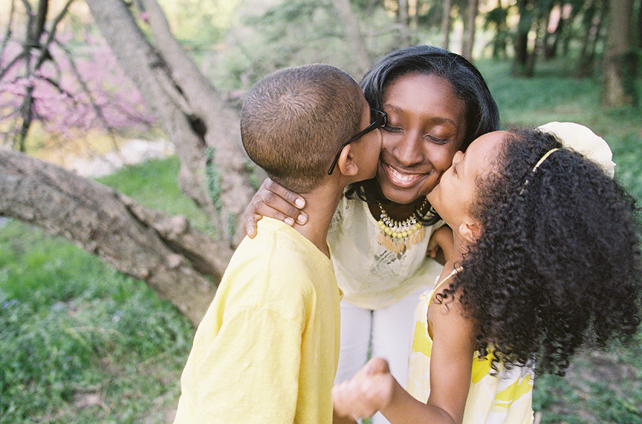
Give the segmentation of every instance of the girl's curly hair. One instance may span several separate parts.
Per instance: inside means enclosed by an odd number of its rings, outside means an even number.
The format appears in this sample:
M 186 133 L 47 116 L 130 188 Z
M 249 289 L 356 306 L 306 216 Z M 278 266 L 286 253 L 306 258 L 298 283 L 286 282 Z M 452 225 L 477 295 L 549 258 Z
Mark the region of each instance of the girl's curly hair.
M 492 173 L 479 181 L 479 196 L 469 212 L 481 222 L 483 230 L 478 242 L 468 250 L 446 297 L 457 292 L 463 307 L 478 326 L 477 343 L 482 357 L 492 350 L 494 367 L 498 361 L 508 366 L 532 364 L 537 372 L 563 375 L 572 355 L 583 345 L 603 347 L 612 339 L 627 341 L 636 333 L 641 319 L 641 271 L 639 237 L 639 215 L 634 200 L 617 181 L 607 176 L 599 166 L 573 151 L 562 148 L 552 154 L 533 172 L 534 165 L 550 149 L 561 146 L 555 136 L 535 130 L 514 129 L 504 142 Z

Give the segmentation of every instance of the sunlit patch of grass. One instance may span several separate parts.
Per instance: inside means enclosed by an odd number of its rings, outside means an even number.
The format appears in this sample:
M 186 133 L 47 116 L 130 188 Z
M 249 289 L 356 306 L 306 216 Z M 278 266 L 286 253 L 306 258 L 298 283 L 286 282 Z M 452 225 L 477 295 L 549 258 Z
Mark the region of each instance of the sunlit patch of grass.
M 175 156 L 165 159 L 152 159 L 139 164 L 126 166 L 111 175 L 98 178 L 97 181 L 113 188 L 134 199 L 147 207 L 160 210 L 171 215 L 184 215 L 189 219 L 192 226 L 206 233 L 213 233 L 212 223 L 203 211 L 198 208 L 193 201 L 182 192 L 177 183 L 177 177 L 180 167 L 179 159 Z

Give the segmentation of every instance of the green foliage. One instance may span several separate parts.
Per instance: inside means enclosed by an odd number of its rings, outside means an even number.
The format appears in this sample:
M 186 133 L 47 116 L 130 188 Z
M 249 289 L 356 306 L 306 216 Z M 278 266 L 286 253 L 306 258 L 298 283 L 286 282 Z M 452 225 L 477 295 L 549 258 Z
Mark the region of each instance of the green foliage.
M 124 276 L 108 267 L 95 257 L 60 239 L 48 236 L 41 230 L 10 221 L 0 229 L 0 423 L 155 423 L 167 422 L 178 400 L 180 375 L 190 349 L 194 328 L 172 305 L 160 299 L 141 282 Z M 600 81 L 571 78 L 572 65 L 561 62 L 538 66 L 532 79 L 511 78 L 508 64 L 480 60 L 479 65 L 498 103 L 504 127 L 510 124 L 537 125 L 553 120 L 566 120 L 585 124 L 604 137 L 613 148 L 617 176 L 638 199 L 642 199 L 642 115 L 634 109 L 605 110 L 600 107 Z M 627 348 L 619 346 L 602 355 L 582 354 L 575 359 L 566 377 L 542 376 L 535 381 L 535 410 L 542 413 L 542 423 L 642 423 L 639 412 L 642 408 L 642 338 Z M 127 167 L 99 180 L 149 207 L 187 216 L 195 227 L 211 233 L 210 221 L 180 191 L 176 183 L 179 166 L 177 157 Z M 245 76 L 258 75 L 273 64 L 268 59 L 278 48 L 262 42 L 256 45 L 266 47 L 262 68 L 243 69 L 253 64 L 246 58 L 236 58 L 239 72 Z M 297 60 L 310 61 L 302 54 Z
M 162 7 L 170 23 L 174 34 L 187 49 L 208 48 L 213 44 L 222 41 L 226 32 L 232 24 L 236 23 L 235 10 L 242 0 L 160 0 L 159 3 Z
M 223 205 L 220 197 L 221 193 L 220 178 L 215 162 L 215 147 L 209 147 L 206 152 L 207 156 L 205 171 L 207 179 L 207 191 L 214 204 L 217 211 L 220 215 Z
M 10 221 L 0 229 L 0 390 L 0 424 L 35 422 L 68 423 L 106 422 L 123 423 L 142 422 L 149 418 L 162 423 L 175 407 L 179 392 L 179 378 L 191 345 L 194 328 L 169 302 L 160 300 L 144 283 L 122 275 L 69 242 L 46 235 L 41 229 Z M 136 166 L 127 167 L 100 180 L 150 207 L 160 209 L 172 214 L 182 213 L 206 232 L 210 227 L 206 217 L 179 191 L 176 180 L 179 165 L 176 157 L 165 160 L 152 160 Z
M 601 87 L 599 81 L 587 78 L 577 79 L 572 77 L 573 69 L 569 63 L 556 61 L 538 67 L 533 78 L 518 78 L 510 76 L 509 64 L 493 61 L 482 61 L 477 64 L 486 79 L 500 110 L 501 126 L 505 128 L 511 125 L 537 126 L 552 121 L 571 121 L 586 125 L 608 142 L 613 152 L 613 158 L 616 163 L 616 177 L 642 203 L 642 173 L 640 147 L 642 143 L 642 114 L 635 108 L 607 109 L 600 107 Z M 639 90 L 642 81 L 638 80 L 637 84 Z
M 354 54 L 347 39 L 346 31 L 336 10 L 330 0 L 317 1 L 305 0 L 296 0 L 278 3 L 274 6 L 254 11 L 244 16 L 241 27 L 235 29 L 227 36 L 235 41 L 217 55 L 220 66 L 212 68 L 210 75 L 216 86 L 230 90 L 246 90 L 261 77 L 280 68 L 314 62 L 328 63 L 344 69 L 359 80 L 362 76 L 354 60 Z M 381 3 L 376 5 L 372 3 L 363 5 L 363 9 L 352 7 L 358 21 L 362 23 L 360 29 L 362 34 L 372 34 L 365 37 L 370 57 L 375 58 L 395 48 L 398 42 L 398 32 L 389 30 L 395 26 L 394 16 L 388 13 Z M 238 34 L 243 31 L 243 38 Z

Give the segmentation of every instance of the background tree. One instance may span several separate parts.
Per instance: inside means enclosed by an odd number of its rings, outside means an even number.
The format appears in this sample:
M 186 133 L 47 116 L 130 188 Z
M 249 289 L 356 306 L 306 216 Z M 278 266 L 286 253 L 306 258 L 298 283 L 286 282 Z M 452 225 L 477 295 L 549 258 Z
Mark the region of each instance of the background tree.
M 490 43 L 491 47 L 491 54 L 494 59 L 507 59 L 507 49 L 510 36 L 507 19 L 508 17 L 508 7 L 503 6 L 502 2 L 500 0 L 496 7 L 486 13 L 484 21 L 483 29 L 490 32 L 492 35 Z
M 365 74 L 370 67 L 371 63 L 361 32 L 359 28 L 359 24 L 352 10 L 349 0 L 332 0 L 334 6 L 338 12 L 341 19 L 344 25 L 354 52 L 357 63 L 361 74 Z M 402 22 L 402 28 L 407 28 L 407 17 L 406 15 L 405 26 Z M 407 32 L 402 30 L 402 34 L 406 33 L 407 38 L 408 37 Z M 400 5 L 400 11 L 402 8 L 400 3 Z
M 27 138 L 34 123 L 41 123 L 51 139 L 69 139 L 74 134 L 83 134 L 92 129 L 99 129 L 112 136 L 126 128 L 139 132 L 149 128 L 153 118 L 140 107 L 140 94 L 125 78 L 114 57 L 88 33 L 82 40 L 74 40 L 69 32 L 60 33 L 58 29 L 72 2 L 68 0 L 57 9 L 50 8 L 48 1 L 40 0 L 34 9 L 28 2 L 21 3 L 26 19 L 18 22 L 19 13 L 13 0 L 9 12 L 8 23 L 0 50 L 0 90 L 11 95 L 0 96 L 0 122 L 4 124 L 0 129 L 5 144 L 25 153 Z M 67 46 L 71 42 L 86 42 L 88 54 L 73 55 Z M 52 15 L 49 28 L 45 28 L 48 14 Z M 14 28 L 20 30 L 17 37 L 10 36 Z
M 581 46 L 577 61 L 575 75 L 578 77 L 585 77 L 591 75 L 595 66 L 596 61 L 598 44 L 603 38 L 602 32 L 603 32 L 605 18 L 608 10 L 608 0 L 592 0 L 587 3 L 583 14 L 582 23 L 585 30 L 581 42 Z
M 443 4 L 442 20 L 441 25 L 441 31 L 443 39 L 441 46 L 445 49 L 449 49 L 450 40 L 451 24 L 451 16 L 452 0 L 444 0 L 442 4 Z
M 119 132 L 123 122 L 151 124 L 151 114 L 174 146 L 181 167 L 177 177 L 180 187 L 207 215 L 213 224 L 212 238 L 192 229 L 185 220 L 142 208 L 134 201 L 112 191 L 96 188 L 96 183 L 26 156 L 0 150 L 0 192 L 2 196 L 0 215 L 18 218 L 66 237 L 127 274 L 144 280 L 196 322 L 210 299 L 234 247 L 243 235 L 239 218 L 260 180 L 241 149 L 238 127 L 238 107 L 241 94 L 261 76 L 281 67 L 321 60 L 342 67 L 359 79 L 370 60 L 400 46 L 399 16 L 413 28 L 413 40 L 439 39 L 442 17 L 463 19 L 464 1 L 455 1 L 449 15 L 440 4 L 426 1 L 402 2 L 371 0 L 297 0 L 254 5 L 234 30 L 211 28 L 201 33 L 192 28 L 198 25 L 182 12 L 200 0 L 177 0 L 180 7 L 172 11 L 174 30 L 184 41 L 195 35 L 196 41 L 180 43 L 156 0 L 86 0 L 94 20 L 111 50 L 79 60 L 77 44 L 70 47 L 58 30 L 72 4 L 71 0 L 11 0 L 7 30 L 3 31 L 0 81 L 4 94 L 0 99 L 1 119 L 14 119 L 15 125 L 0 125 L 18 150 L 23 150 L 32 122 L 46 122 L 46 110 L 64 110 L 108 131 Z M 495 52 L 506 52 L 504 41 L 510 30 L 515 30 L 515 68 L 525 75 L 532 75 L 538 44 L 528 40 L 542 41 L 552 9 L 563 5 L 549 0 L 520 0 L 515 8 L 501 4 L 486 18 L 495 25 Z M 100 76 L 115 57 L 138 91 L 121 82 L 125 93 L 96 88 L 90 76 Z M 571 36 L 573 19 L 595 26 L 602 0 L 594 0 L 594 9 L 580 7 L 576 1 L 565 2 L 575 8 L 555 37 Z M 218 37 L 229 46 L 226 54 L 213 54 L 203 47 L 199 37 Z M 211 4 L 203 9 L 207 21 L 230 12 Z M 92 30 L 87 28 L 81 42 L 97 52 L 99 44 L 92 41 Z M 586 42 L 586 52 L 599 54 L 599 29 L 592 44 Z M 139 109 L 139 99 L 125 99 L 124 94 L 140 93 L 148 109 Z M 73 127 L 71 119 L 50 118 L 68 129 Z M 125 245 L 145 250 L 145 255 L 137 255 Z M 507 26 L 519 13 L 517 29 Z M 30 196 L 42 184 L 43 196 Z M 63 76 L 74 76 L 75 85 L 69 85 Z M 22 22 L 15 18 L 21 10 L 27 16 Z M 634 69 L 633 62 L 612 61 Z M 151 241 L 140 244 L 141 233 Z M 42 86 L 54 91 L 43 94 Z M 114 79 L 124 79 L 114 71 Z M 236 0 L 224 4 L 242 4 Z
M 253 189 L 259 180 L 242 156 L 238 166 L 223 167 L 227 143 L 238 144 L 237 113 L 246 90 L 260 77 L 280 67 L 321 61 L 346 69 L 358 80 L 362 72 L 346 26 L 332 0 L 160 0 L 166 21 L 151 2 L 135 0 L 76 0 L 69 3 L 68 12 L 54 25 L 69 0 L 0 0 L 0 129 L 5 149 L 0 154 L 0 423 L 37 422 L 171 422 L 180 389 L 178 383 L 195 330 L 174 307 L 158 300 L 156 293 L 171 300 L 194 324 L 209 302 L 235 242 L 233 214 L 219 216 L 219 208 L 244 207 L 243 191 L 238 198 L 228 192 L 235 176 Z M 539 39 L 537 71 L 531 79 L 509 75 L 513 53 L 510 44 L 519 15 L 515 0 L 486 2 L 502 7 L 496 20 L 480 6 L 480 18 L 495 22 L 475 36 L 488 44 L 472 53 L 498 103 L 504 125 L 535 125 L 555 118 L 586 123 L 611 143 L 618 166 L 617 177 L 642 199 L 640 152 L 642 117 L 635 107 L 623 107 L 612 113 L 598 105 L 605 47 L 607 0 L 553 2 L 565 19 L 561 33 L 545 33 L 554 26 L 551 13 L 541 15 L 538 34 L 531 26 L 529 37 Z M 534 405 L 543 422 L 639 422 L 642 396 L 640 374 L 642 367 L 639 345 L 630 350 L 615 349 L 606 355 L 581 355 L 564 380 L 544 375 L 536 386 Z M 168 138 L 176 147 L 174 157 L 133 166 L 98 179 L 113 189 L 22 153 L 14 135 L 22 129 L 22 111 L 33 115 L 22 149 L 40 158 L 51 144 L 68 151 L 94 149 L 101 152 L 129 138 Z M 349 0 L 368 57 L 372 60 L 400 46 L 399 0 Z M 406 0 L 410 43 L 441 44 L 443 4 L 432 0 Z M 452 0 L 451 48 L 459 52 L 466 0 Z M 583 45 L 591 63 L 582 79 L 572 77 Z M 36 225 L 67 238 L 90 253 L 86 254 L 59 237 L 48 237 Z M 114 47 L 112 51 L 100 35 L 87 5 Z M 33 69 L 53 32 L 53 37 L 38 73 Z M 25 48 L 33 43 L 32 28 L 42 28 L 37 47 Z M 28 85 L 33 84 L 31 108 L 24 108 Z M 557 54 L 542 64 L 545 45 Z M 641 0 L 634 0 L 633 15 L 638 20 Z M 196 202 L 183 196 L 175 183 L 180 178 L 181 186 Z M 170 27 L 174 41 L 163 37 Z M 197 98 L 201 88 L 209 100 Z M 22 58 L 6 68 L 22 52 Z M 100 107 L 104 120 L 94 111 Z
M 546 23 L 552 7 L 552 2 L 549 0 L 517 0 L 519 19 L 515 33 L 514 44 L 513 74 L 519 76 L 533 77 L 534 72 L 534 68 L 537 57 L 539 53 L 542 36 L 542 32 L 546 30 Z
M 132 4 L 121 0 L 88 0 L 88 5 L 95 23 L 125 72 L 137 88 L 149 110 L 173 144 L 181 165 L 177 178 L 182 191 L 195 201 L 212 220 L 215 234 L 212 238 L 192 229 L 184 219 L 146 209 L 129 198 L 70 172 L 31 157 L 4 150 L 0 151 L 0 196 L 0 215 L 19 219 L 65 237 L 126 274 L 144 281 L 164 298 L 168 298 L 195 323 L 199 321 L 211 299 L 233 249 L 243 235 L 239 218 L 256 188 L 250 183 L 253 171 L 240 145 L 238 114 L 234 104 L 226 101 L 227 97 L 213 86 L 172 33 L 167 19 L 156 0 L 138 0 Z M 56 38 L 56 28 L 68 11 L 69 0 L 52 21 L 47 21 L 51 0 L 38 0 L 38 14 L 31 10 L 29 2 L 12 0 L 11 15 L 23 4 L 29 17 L 23 33 L 22 50 L 4 66 L 3 84 L 15 90 L 20 80 L 31 82 L 36 71 L 43 66 L 60 66 L 61 60 L 47 53 Z M 39 97 L 34 89 L 22 96 L 27 99 L 20 109 L 23 122 L 33 122 L 32 117 L 44 118 L 36 114 Z M 11 21 L 3 41 L 3 59 L 16 37 L 12 32 L 14 25 Z M 327 12 L 336 25 L 337 10 L 329 3 L 320 7 L 309 3 L 310 10 Z M 24 66 L 25 71 L 16 77 L 11 76 L 20 60 L 39 66 Z M 249 86 L 260 74 L 245 81 Z M 288 60 L 274 67 L 293 64 Z M 33 40 L 47 40 L 44 45 Z
M 610 9 L 607 40 L 605 56 L 604 85 L 602 100 L 605 106 L 618 107 L 637 104 L 638 100 L 635 85 L 637 62 L 637 52 L 633 49 L 632 36 L 632 26 L 633 0 L 610 0 Z
M 476 22 L 479 6 L 479 0 L 469 0 L 467 5 L 465 18 L 464 33 L 462 39 L 461 55 L 470 61 L 473 61 L 473 48 L 475 40 Z

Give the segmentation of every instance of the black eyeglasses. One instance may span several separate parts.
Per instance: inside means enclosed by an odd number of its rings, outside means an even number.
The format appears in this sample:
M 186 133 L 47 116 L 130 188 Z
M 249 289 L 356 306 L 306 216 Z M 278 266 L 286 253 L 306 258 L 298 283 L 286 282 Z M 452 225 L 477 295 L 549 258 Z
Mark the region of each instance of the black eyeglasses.
M 371 124 L 363 130 L 358 133 L 352 137 L 346 142 L 341 145 L 328 171 L 328 175 L 331 175 L 334 169 L 342 151 L 344 147 L 366 134 L 378 128 L 381 128 L 385 126 L 387 122 L 387 115 L 385 112 L 372 108 L 370 109 L 371 117 Z

